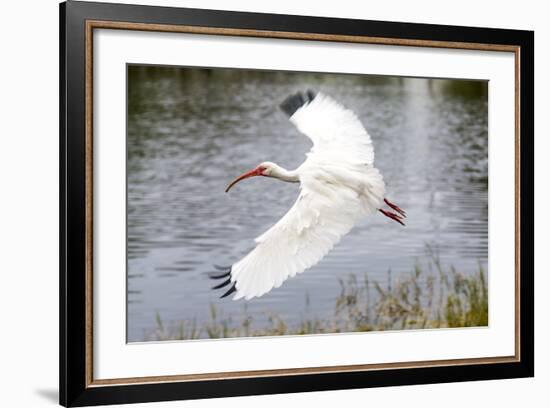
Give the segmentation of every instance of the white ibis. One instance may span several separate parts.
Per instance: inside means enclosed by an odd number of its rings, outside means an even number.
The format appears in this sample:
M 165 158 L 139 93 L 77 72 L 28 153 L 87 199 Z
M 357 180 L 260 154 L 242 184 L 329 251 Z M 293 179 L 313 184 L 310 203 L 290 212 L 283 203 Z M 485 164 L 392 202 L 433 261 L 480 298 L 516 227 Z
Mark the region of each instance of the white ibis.
M 287 213 L 267 231 L 255 239 L 256 247 L 242 259 L 226 269 L 219 267 L 224 272 L 210 277 L 214 279 L 227 279 L 212 288 L 217 289 L 230 285 L 229 289 L 221 297 L 235 293 L 234 299 L 259 297 L 280 286 L 285 280 L 310 268 L 321 260 L 334 246 L 364 216 L 378 212 L 404 226 L 405 211 L 384 198 L 385 186 L 382 175 L 374 166 L 374 151 L 371 138 L 355 114 L 326 95 L 308 91 L 288 96 L 280 106 L 298 130 L 310 138 L 313 145 L 304 162 L 295 170 L 287 170 L 272 162 L 264 162 L 238 177 L 227 186 L 226 193 L 239 181 L 256 176 L 271 177 L 287 182 L 300 183 L 300 193 L 296 201 Z M 381 208 L 385 203 L 390 209 Z

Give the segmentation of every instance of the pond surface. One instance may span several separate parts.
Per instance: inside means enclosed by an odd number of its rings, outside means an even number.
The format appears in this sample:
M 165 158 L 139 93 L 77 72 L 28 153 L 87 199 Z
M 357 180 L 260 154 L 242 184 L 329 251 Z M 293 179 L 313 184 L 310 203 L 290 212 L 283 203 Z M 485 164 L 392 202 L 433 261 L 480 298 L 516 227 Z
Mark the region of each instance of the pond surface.
M 237 320 L 246 313 L 260 326 L 272 315 L 279 315 L 288 325 L 297 324 L 305 318 L 331 318 L 334 313 L 334 303 L 341 290 L 337 280 L 353 274 L 368 273 L 369 279 L 387 282 L 389 270 L 393 278 L 410 273 L 416 265 L 428 265 L 427 247 L 436 252 L 442 265 L 469 275 L 487 264 L 488 224 L 487 193 L 488 189 L 487 84 L 483 82 L 319 74 L 129 66 L 128 78 L 128 341 L 144 341 L 155 331 L 157 313 L 165 323 L 194 320 L 199 327 L 209 321 L 211 304 Z M 375 149 L 375 166 L 383 173 L 387 188 L 387 197 L 408 212 L 407 227 L 402 226 L 380 215 L 368 217 L 358 224 L 319 264 L 262 297 L 248 302 L 219 299 L 220 292 L 211 290 L 213 283 L 208 277 L 214 264 L 231 265 L 253 248 L 255 238 L 277 221 L 292 205 L 298 193 L 298 185 L 265 178 L 249 179 L 225 195 L 224 188 L 234 177 L 264 161 L 273 161 L 288 169 L 294 169 L 303 161 L 310 146 L 309 139 L 298 132 L 278 108 L 278 104 L 290 93 L 307 89 L 321 90 L 356 112 L 372 137 Z

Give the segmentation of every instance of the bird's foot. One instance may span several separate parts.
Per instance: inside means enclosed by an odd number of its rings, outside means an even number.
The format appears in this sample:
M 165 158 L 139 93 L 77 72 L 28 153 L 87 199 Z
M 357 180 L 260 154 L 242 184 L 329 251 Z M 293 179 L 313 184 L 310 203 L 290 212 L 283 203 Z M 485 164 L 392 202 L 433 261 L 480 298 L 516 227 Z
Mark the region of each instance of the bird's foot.
M 390 202 L 390 201 L 385 198 L 384 197 L 384 202 L 391 208 L 395 211 L 399 213 L 401 216 L 406 218 L 406 212 L 400 208 L 400 207 L 395 204 Z
M 380 212 L 387 217 L 399 223 L 404 226 L 405 226 L 404 222 L 403 221 L 403 217 L 400 215 L 396 213 L 390 211 L 382 210 L 384 209 L 379 209 Z

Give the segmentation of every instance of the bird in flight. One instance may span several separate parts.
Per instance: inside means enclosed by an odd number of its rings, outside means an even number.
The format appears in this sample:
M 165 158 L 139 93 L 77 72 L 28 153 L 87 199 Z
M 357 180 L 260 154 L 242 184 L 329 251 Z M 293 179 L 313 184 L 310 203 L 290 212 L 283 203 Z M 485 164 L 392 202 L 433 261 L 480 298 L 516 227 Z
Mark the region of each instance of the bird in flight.
M 234 299 L 259 297 L 280 286 L 285 280 L 298 274 L 318 263 L 362 217 L 378 212 L 402 225 L 406 216 L 405 211 L 385 198 L 385 186 L 382 175 L 374 166 L 374 151 L 371 139 L 361 122 L 353 112 L 324 94 L 308 91 L 290 95 L 279 105 L 299 131 L 311 139 L 313 145 L 304 162 L 296 170 L 287 170 L 271 162 L 264 162 L 233 180 L 226 189 L 226 193 L 237 183 L 247 178 L 258 176 L 269 177 L 292 183 L 300 183 L 300 193 L 294 204 L 282 218 L 264 233 L 255 239 L 256 247 L 239 261 L 228 267 L 216 267 L 223 272 L 209 276 L 223 281 L 212 289 L 228 287 L 221 297 L 225 297 L 235 293 Z

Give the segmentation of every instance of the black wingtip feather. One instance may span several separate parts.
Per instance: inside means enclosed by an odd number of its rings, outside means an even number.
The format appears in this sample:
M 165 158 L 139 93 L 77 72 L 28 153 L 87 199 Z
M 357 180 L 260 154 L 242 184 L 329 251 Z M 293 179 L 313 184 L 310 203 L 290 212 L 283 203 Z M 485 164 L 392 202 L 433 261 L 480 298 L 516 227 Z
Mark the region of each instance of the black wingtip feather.
M 231 288 L 224 294 L 221 296 L 220 297 L 220 298 L 224 298 L 235 292 L 237 290 L 236 287 L 236 281 Z
M 231 278 L 230 278 L 225 281 L 211 288 L 213 289 L 213 290 L 222 288 L 223 287 L 227 286 L 231 282 Z
M 232 266 L 225 267 L 214 265 L 214 267 L 223 272 L 220 274 L 211 274 L 208 276 L 212 279 L 219 279 L 228 278 L 220 283 L 212 287 L 213 290 L 219 289 L 231 284 L 232 282 L 231 274 L 232 270 Z M 219 298 L 224 298 L 228 296 L 236 291 L 236 282 L 234 281 L 232 285 L 227 292 L 226 292 Z
M 220 274 L 210 274 L 209 277 L 211 279 L 221 279 L 229 276 L 231 272 L 232 271 L 227 271 L 227 272 Z
M 311 90 L 307 90 L 305 93 L 299 92 L 296 93 L 287 97 L 280 105 L 281 110 L 290 117 L 300 108 L 314 100 L 316 96 L 315 92 Z

